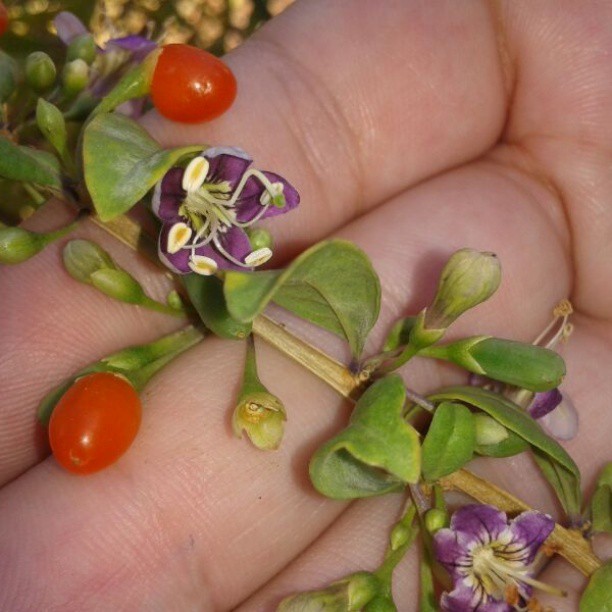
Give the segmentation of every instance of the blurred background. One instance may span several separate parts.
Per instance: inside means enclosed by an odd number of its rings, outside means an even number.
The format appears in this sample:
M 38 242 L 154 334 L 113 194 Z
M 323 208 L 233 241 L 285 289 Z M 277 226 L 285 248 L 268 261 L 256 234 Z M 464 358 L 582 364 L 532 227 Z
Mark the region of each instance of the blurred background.
M 163 28 L 167 33 L 164 42 L 170 43 L 181 42 L 203 47 L 216 54 L 221 54 L 236 47 L 267 20 L 285 9 L 294 0 L 24 0 L 4 0 L 10 19 L 10 28 L 0 43 L 2 48 L 13 53 L 26 54 L 32 51 L 43 49 L 53 56 L 54 49 L 58 54 L 62 48 L 54 36 L 53 19 L 60 11 L 67 10 L 79 16 L 83 22 L 91 27 L 100 46 L 111 37 L 152 31 L 154 36 Z
M 46 51 L 59 66 L 63 62 L 67 49 L 55 35 L 53 20 L 60 11 L 69 11 L 75 14 L 91 29 L 98 45 L 103 46 L 107 40 L 130 34 L 142 34 L 157 40 L 164 31 L 163 43 L 187 43 L 204 48 L 215 54 L 220 55 L 238 46 L 266 21 L 286 8 L 294 0 L 3 0 L 9 15 L 9 29 L 0 40 L 0 48 L 19 61 L 24 61 L 28 54 L 35 51 Z M 14 225 L 30 215 L 36 208 L 19 185 L 0 179 L 0 223 Z

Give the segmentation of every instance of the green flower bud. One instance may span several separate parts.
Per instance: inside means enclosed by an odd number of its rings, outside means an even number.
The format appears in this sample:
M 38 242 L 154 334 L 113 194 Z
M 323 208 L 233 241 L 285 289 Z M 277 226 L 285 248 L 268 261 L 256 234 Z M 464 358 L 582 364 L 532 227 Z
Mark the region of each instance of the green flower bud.
M 476 337 L 467 339 L 441 347 L 449 360 L 471 372 L 532 391 L 546 391 L 559 386 L 565 374 L 565 362 L 556 352 L 541 347 L 503 339 L 488 337 Z
M 7 101 L 14 91 L 16 87 L 17 63 L 7 54 L 0 50 L 0 105 Z
M 77 281 L 85 283 L 92 284 L 91 276 L 97 271 L 107 269 L 117 269 L 110 255 L 96 244 L 90 241 L 81 239 L 70 240 L 65 247 L 63 253 L 63 262 L 66 269 L 70 275 Z
M 319 612 L 324 610 L 331 612 L 355 612 L 361 610 L 376 597 L 381 589 L 380 581 L 373 575 L 367 572 L 358 572 L 332 584 L 326 589 L 306 592 L 291 596 L 283 600 L 278 608 L 278 612 Z
M 183 301 L 180 295 L 176 290 L 171 290 L 168 294 L 166 298 L 166 302 L 169 307 L 178 310 L 184 310 L 184 306 Z
M 81 59 L 77 59 L 65 64 L 62 74 L 62 78 L 65 91 L 68 95 L 73 96 L 79 93 L 88 85 L 89 79 L 89 68 L 86 62 Z
M 271 233 L 262 228 L 252 228 L 254 227 L 245 229 L 247 234 L 253 251 L 255 251 L 264 248 L 273 249 L 273 239 Z
M 96 57 L 96 45 L 93 37 L 91 33 L 85 33 L 74 38 L 67 48 L 67 61 L 70 62 L 79 59 L 83 60 L 86 64 L 91 65 Z
M 474 415 L 476 434 L 476 446 L 487 446 L 497 444 L 508 438 L 509 434 L 507 429 L 497 421 L 488 415 L 480 413 Z
M 391 531 L 390 538 L 391 549 L 396 550 L 405 544 L 412 536 L 414 531 L 411 525 L 407 525 L 400 522 L 396 523 Z
M 499 261 L 495 254 L 487 252 L 480 252 L 466 248 L 455 252 L 449 259 L 442 272 L 436 295 L 432 304 L 426 311 L 424 325 L 427 329 L 445 329 L 463 313 L 490 298 L 498 288 L 501 278 L 501 269 Z
M 366 605 L 363 609 L 363 612 L 397 612 L 397 608 L 393 600 L 391 595 L 382 594 L 377 596 L 369 602 Z
M 90 280 L 92 285 L 107 296 L 126 303 L 135 304 L 139 304 L 147 300 L 147 298 L 140 284 L 128 273 L 124 270 L 120 269 L 107 269 L 109 268 L 96 271 L 90 275 Z
M 437 508 L 432 508 L 425 513 L 424 518 L 424 525 L 428 532 L 433 535 L 438 531 L 448 525 L 449 519 L 447 512 Z
M 57 73 L 56 67 L 50 56 L 43 52 L 39 51 L 31 53 L 27 58 L 25 65 L 25 74 L 28 85 L 36 92 L 42 92 L 50 88 L 55 81 Z
M 48 238 L 46 234 L 40 234 L 32 232 L 16 227 L 6 227 L 0 229 L 0 264 L 17 264 L 27 260 L 41 251 L 48 243 Z

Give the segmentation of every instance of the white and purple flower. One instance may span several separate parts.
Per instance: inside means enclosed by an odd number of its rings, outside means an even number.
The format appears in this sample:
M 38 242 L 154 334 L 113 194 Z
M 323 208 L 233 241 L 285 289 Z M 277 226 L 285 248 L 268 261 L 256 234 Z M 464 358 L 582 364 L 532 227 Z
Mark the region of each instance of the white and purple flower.
M 442 612 L 509 612 L 519 608 L 522 602 L 529 600 L 534 586 L 560 595 L 564 593 L 535 580 L 533 563 L 537 553 L 554 528 L 555 522 L 549 516 L 535 511 L 524 512 L 509 522 L 505 513 L 492 506 L 475 504 L 463 507 L 454 513 L 449 527 L 439 530 L 434 537 L 434 548 L 437 559 L 446 569 L 453 580 L 454 587 L 452 591 L 443 593 L 440 604 Z
M 152 202 L 153 212 L 163 223 L 159 239 L 159 254 L 161 261 L 175 273 L 210 275 L 218 270 L 254 268 L 268 261 L 273 253 L 268 247 L 253 250 L 245 229 L 262 219 L 288 212 L 299 204 L 299 194 L 285 179 L 271 172 L 264 172 L 249 167 L 252 160 L 243 150 L 231 147 L 214 147 L 206 150 L 192 160 L 186 168 L 172 168 L 156 186 Z

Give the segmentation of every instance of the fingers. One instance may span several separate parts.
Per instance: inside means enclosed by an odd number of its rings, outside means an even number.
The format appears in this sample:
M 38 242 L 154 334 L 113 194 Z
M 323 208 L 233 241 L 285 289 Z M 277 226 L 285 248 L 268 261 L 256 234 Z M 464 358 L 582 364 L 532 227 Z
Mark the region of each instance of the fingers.
M 612 231 L 612 178 L 608 170 L 611 161 L 609 144 L 612 137 L 612 67 L 607 59 L 612 49 L 612 5 L 594 0 L 580 3 L 553 0 L 535 3 L 499 2 L 499 20 L 504 24 L 507 58 L 514 71 L 512 102 L 504 138 L 507 144 L 496 153 L 497 158 L 526 172 L 556 192 L 563 206 L 560 212 L 566 216 L 571 234 L 576 274 L 572 299 L 583 312 L 609 320 L 612 309 L 612 287 L 603 280 L 611 277 L 612 246 L 610 235 Z
M 250 152 L 261 167 L 277 169 L 301 191 L 304 203 L 298 212 L 278 226 L 278 233 L 289 238 L 293 250 L 338 227 L 366 209 L 378 204 L 412 184 L 478 156 L 493 145 L 501 132 L 505 111 L 505 96 L 492 19 L 485 3 L 475 2 L 459 5 L 451 1 L 428 3 L 393 0 L 382 9 L 366 0 L 347 0 L 331 3 L 319 0 L 297 3 L 226 58 L 239 82 L 239 93 L 233 109 L 209 126 L 177 126 L 153 114 L 145 119 L 145 126 L 166 145 L 187 142 L 237 145 Z
M 503 91 L 488 10 L 476 2 L 461 8 L 454 3 L 422 4 L 395 2 L 383 12 L 364 0 L 343 2 L 306 2 L 298 4 L 229 58 L 238 75 L 241 90 L 235 106 L 227 116 L 200 130 L 149 118 L 145 125 L 167 144 L 198 142 L 240 145 L 256 156 L 256 164 L 282 173 L 301 191 L 303 204 L 297 211 L 272 222 L 277 250 L 275 265 L 282 265 L 283 257 L 322 238 L 366 208 L 381 202 L 404 186 L 478 155 L 495 141 L 503 119 Z M 146 321 L 162 321 L 135 308 L 111 303 L 87 287 L 77 286 L 57 265 L 60 246 L 56 244 L 27 265 L 0 271 L 0 294 L 10 296 L 9 306 L 0 314 L 3 332 L 0 338 L 0 354 L 8 356 L 0 377 L 6 391 L 0 402 L 0 418 L 9 424 L 0 431 L 0 483 L 8 481 L 32 465 L 45 451 L 36 434 L 33 417 L 38 400 L 65 376 L 127 343 L 142 343 L 172 328 L 172 322 L 147 325 Z M 149 266 L 128 257 L 128 268 L 144 286 L 154 288 L 163 282 L 163 276 Z M 106 240 L 98 229 L 86 229 L 89 238 L 108 244 L 111 253 L 125 253 L 122 247 Z M 36 358 L 32 352 L 31 333 L 36 335 Z M 41 299 L 31 299 L 34 286 Z
M 283 567 L 334 521 L 345 505 L 317 497 L 307 483 L 306 462 L 318 444 L 346 421 L 339 399 L 313 377 L 271 350 L 262 351 L 262 380 L 285 402 L 289 415 L 286 438 L 278 454 L 262 454 L 231 438 L 228 418 L 239 382 L 242 346 L 213 339 L 182 356 L 150 383 L 144 397 L 146 422 L 130 453 L 109 470 L 84 480 L 62 472 L 51 460 L 32 470 L 0 493 L 0 505 L 4 506 L 2 540 L 6 549 L 6 558 L 19 558 L 11 572 L 15 592 L 38 603 L 68 601 L 97 587 L 96 596 L 109 607 L 126 597 L 147 597 L 161 609 L 169 603 L 173 584 L 185 601 L 195 595 L 221 609 L 233 607 Z M 532 206 L 531 197 L 479 163 L 430 181 L 356 221 L 340 234 L 365 248 L 382 277 L 384 294 L 382 320 L 374 335 L 376 343 L 382 339 L 392 319 L 405 313 L 406 305 L 421 307 L 429 298 L 423 276 L 441 267 L 437 257 L 465 244 L 485 250 L 497 245 L 507 279 L 489 307 L 482 306 L 472 315 L 470 332 L 493 332 L 525 339 L 535 334 L 547 321 L 549 308 L 566 292 L 569 278 L 562 247 L 540 208 Z M 425 392 L 441 383 L 441 370 L 427 362 L 410 368 L 407 379 L 416 390 Z M 63 570 L 72 575 L 69 582 L 60 578 L 32 587 L 30 577 L 53 572 L 55 554 L 67 560 Z M 532 490 L 518 486 L 514 476 L 514 492 L 548 509 L 552 505 L 546 491 L 534 481 Z M 94 567 L 98 577 L 113 575 L 113 580 L 94 585 L 88 572 Z M 513 474 L 524 473 L 525 464 L 516 459 Z M 528 313 L 524 310 L 526 295 L 533 296 Z M 35 571 L 24 561 L 35 559 Z

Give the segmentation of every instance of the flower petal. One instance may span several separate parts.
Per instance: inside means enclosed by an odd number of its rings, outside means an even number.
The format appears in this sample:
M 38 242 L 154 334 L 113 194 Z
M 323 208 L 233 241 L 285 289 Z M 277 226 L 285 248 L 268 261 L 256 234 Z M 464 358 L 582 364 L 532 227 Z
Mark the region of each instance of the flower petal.
M 236 206 L 238 222 L 245 223 L 250 221 L 258 215 L 262 209 L 261 199 L 265 191 L 265 187 L 257 177 L 251 176 L 247 181 Z M 281 208 L 274 206 L 269 206 L 261 218 L 267 218 L 283 214 L 297 207 L 300 201 L 300 197 L 296 189 L 282 177 L 274 173 L 265 171 L 263 174 L 271 183 L 279 183 L 283 185 L 283 194 L 285 198 L 285 206 Z
M 528 409 L 528 411 L 532 418 L 539 419 L 554 410 L 561 402 L 563 397 L 558 388 L 553 389 L 545 392 L 536 393 Z
M 223 250 L 237 260 L 244 263 L 247 256 L 251 253 L 252 249 L 247 234 L 241 229 L 237 227 L 232 227 L 225 232 L 219 234 L 218 241 Z M 244 270 L 248 268 L 247 264 L 240 266 L 228 260 L 218 247 L 215 244 L 213 247 L 222 258 L 221 261 L 217 260 L 220 269 L 229 269 Z
M 441 597 L 440 604 L 441 612 L 472 612 L 477 609 L 480 612 L 511 612 L 512 609 L 508 603 L 494 600 L 484 594 L 484 601 L 480 601 L 474 590 L 463 581 L 459 581 L 451 593 L 444 592 Z
M 467 543 L 454 530 L 447 528 L 443 528 L 436 532 L 434 536 L 434 550 L 436 558 L 445 568 L 454 580 L 458 580 L 465 574 L 465 570 L 471 566 L 472 562 L 472 558 L 469 553 Z
M 251 157 L 241 149 L 234 147 L 213 147 L 203 151 L 202 155 L 208 159 L 210 164 L 207 181 L 214 183 L 228 181 L 233 189 L 235 188 L 252 161 Z
M 57 15 L 53 21 L 57 34 L 64 44 L 69 45 L 76 37 L 87 33 L 88 31 L 84 24 L 73 13 L 66 11 L 62 11 Z
M 115 48 L 132 53 L 131 61 L 138 62 L 145 58 L 147 55 L 157 47 L 157 43 L 144 37 L 136 35 L 131 35 L 123 37 L 111 39 L 106 43 L 105 52 L 111 51 Z
M 538 422 L 546 431 L 554 437 L 560 440 L 571 440 L 576 436 L 579 426 L 579 416 L 573 403 L 569 397 L 564 392 L 562 402 L 557 406 L 555 410 L 540 418 Z
M 513 544 L 520 544 L 524 549 L 525 556 L 523 563 L 527 565 L 532 562 L 537 552 L 554 528 L 555 524 L 554 520 L 549 516 L 540 512 L 534 511 L 528 511 L 522 513 L 511 522 L 509 528 L 512 534 Z
M 161 181 L 156 184 L 152 199 L 152 209 L 155 215 L 163 221 L 178 221 L 180 218 L 178 211 L 184 199 L 186 194 L 181 185 L 184 171 L 182 168 L 172 168 L 166 173 Z
M 451 522 L 450 528 L 468 540 L 476 539 L 483 543 L 488 543 L 497 539 L 508 524 L 506 514 L 493 506 L 481 504 L 471 504 L 461 508 L 454 513 Z

